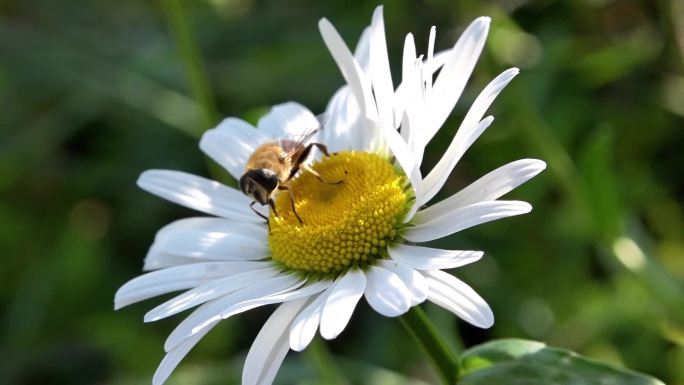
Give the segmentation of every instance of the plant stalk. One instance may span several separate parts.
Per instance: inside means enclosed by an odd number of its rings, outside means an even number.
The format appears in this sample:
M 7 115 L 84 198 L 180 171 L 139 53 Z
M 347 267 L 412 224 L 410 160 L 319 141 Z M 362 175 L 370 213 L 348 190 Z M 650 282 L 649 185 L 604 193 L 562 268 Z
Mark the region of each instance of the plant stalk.
M 403 326 L 417 341 L 426 353 L 442 381 L 446 385 L 456 385 L 460 370 L 459 360 L 439 335 L 423 310 L 419 306 L 414 306 L 406 313 L 399 318 Z
M 187 16 L 181 0 L 162 0 L 163 7 L 165 11 L 166 18 L 172 33 L 178 46 L 183 63 L 185 74 L 193 97 L 198 105 L 201 126 L 197 130 L 198 136 L 206 130 L 214 126 L 217 122 L 218 115 L 214 99 L 210 89 L 207 76 L 198 47 L 193 36 Z

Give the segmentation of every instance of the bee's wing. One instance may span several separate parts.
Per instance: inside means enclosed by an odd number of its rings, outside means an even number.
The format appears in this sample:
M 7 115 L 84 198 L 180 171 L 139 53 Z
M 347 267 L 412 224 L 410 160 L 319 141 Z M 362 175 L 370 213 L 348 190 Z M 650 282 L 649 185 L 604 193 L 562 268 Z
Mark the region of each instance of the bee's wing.
M 295 137 L 290 137 L 279 140 L 279 143 L 285 154 L 285 157 L 293 158 L 306 147 L 307 143 L 320 131 L 320 126 L 318 127 L 310 128 L 301 134 Z
M 293 139 L 281 139 L 279 143 L 283 151 L 283 160 L 289 164 L 292 168 L 288 179 L 294 176 L 297 172 L 301 164 L 309 157 L 311 148 L 308 146 L 308 142 L 320 131 L 320 127 L 314 127 L 316 128 L 309 129 L 297 138 Z

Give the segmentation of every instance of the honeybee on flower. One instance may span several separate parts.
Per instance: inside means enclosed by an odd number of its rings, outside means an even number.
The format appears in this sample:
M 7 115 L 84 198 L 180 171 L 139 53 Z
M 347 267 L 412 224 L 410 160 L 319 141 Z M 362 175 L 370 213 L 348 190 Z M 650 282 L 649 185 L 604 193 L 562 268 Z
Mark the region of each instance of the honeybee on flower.
M 425 147 L 442 126 L 459 98 L 483 48 L 490 20 L 482 16 L 469 25 L 451 50 L 434 54 L 435 28 L 431 29 L 427 58 L 417 57 L 412 35 L 406 36 L 401 83 L 395 90 L 390 73 L 381 7 L 377 8 L 355 51 L 353 55 L 331 24 L 323 18 L 319 25 L 321 34 L 347 83 L 331 100 L 326 111 L 326 121 L 316 140 L 337 154 L 319 158 L 285 182 L 296 198 L 278 193 L 271 202 L 275 216 L 268 226 L 250 211 L 251 198 L 267 203 L 275 180 L 272 175 L 262 192 L 244 187 L 249 197 L 235 189 L 200 177 L 174 171 L 154 170 L 144 172 L 137 183 L 145 190 L 212 216 L 177 220 L 159 231 L 145 261 L 145 270 L 155 270 L 125 284 L 115 295 L 116 308 L 169 292 L 188 290 L 151 310 L 144 321 L 154 321 L 197 307 L 170 335 L 164 346 L 167 353 L 153 379 L 154 385 L 163 383 L 183 357 L 221 320 L 262 305 L 280 304 L 259 332 L 247 356 L 242 377 L 242 385 L 271 384 L 289 348 L 301 352 L 319 331 L 324 339 L 335 339 L 345 328 L 362 296 L 377 313 L 394 318 L 428 299 L 477 327 L 488 328 L 495 322 L 488 304 L 466 283 L 443 271 L 480 260 L 483 252 L 470 250 L 442 250 L 419 245 L 486 222 L 531 211 L 527 202 L 499 200 L 502 196 L 539 173 L 546 167 L 541 160 L 523 159 L 501 166 L 450 197 L 430 205 L 464 152 L 494 120 L 483 114 L 519 70 L 509 68 L 487 85 L 471 106 L 448 149 L 433 169 L 423 178 L 420 168 Z M 251 157 L 259 147 L 318 124 L 315 114 L 295 102 L 275 106 L 255 127 L 231 117 L 203 135 L 199 148 L 240 180 Z M 251 207 L 265 217 L 269 207 Z M 320 183 L 321 175 L 328 181 L 345 180 L 341 184 Z

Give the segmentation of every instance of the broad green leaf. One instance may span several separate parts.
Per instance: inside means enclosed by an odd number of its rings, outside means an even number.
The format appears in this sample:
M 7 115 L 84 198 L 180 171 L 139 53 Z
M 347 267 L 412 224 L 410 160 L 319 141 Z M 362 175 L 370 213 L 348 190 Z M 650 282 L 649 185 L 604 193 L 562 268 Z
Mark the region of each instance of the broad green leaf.
M 639 373 L 606 365 L 581 356 L 571 351 L 547 346 L 540 342 L 516 339 L 506 339 L 486 343 L 470 349 L 462 357 L 463 371 L 459 385 L 490 385 L 494 384 L 509 385 L 519 384 L 532 385 L 614 385 L 664 385 L 661 381 Z

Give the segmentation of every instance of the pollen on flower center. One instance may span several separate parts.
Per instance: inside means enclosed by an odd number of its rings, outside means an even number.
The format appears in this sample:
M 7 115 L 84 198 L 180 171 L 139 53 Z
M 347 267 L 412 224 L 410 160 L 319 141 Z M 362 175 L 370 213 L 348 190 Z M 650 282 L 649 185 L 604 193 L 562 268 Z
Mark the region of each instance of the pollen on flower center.
M 278 216 L 271 212 L 269 241 L 273 260 L 292 270 L 318 275 L 338 275 L 353 266 L 363 267 L 382 257 L 386 246 L 395 236 L 397 228 L 406 212 L 410 196 L 407 191 L 407 178 L 391 164 L 388 159 L 372 153 L 345 151 L 325 157 L 312 165 L 313 170 L 320 175 L 322 181 L 312 172 L 303 169 L 298 177 L 289 184 L 297 214 L 302 219 L 301 224 L 292 209 L 292 202 L 288 191 L 280 191 L 274 200 Z

